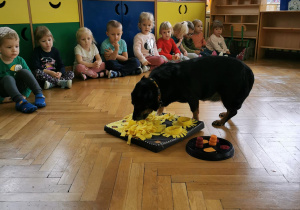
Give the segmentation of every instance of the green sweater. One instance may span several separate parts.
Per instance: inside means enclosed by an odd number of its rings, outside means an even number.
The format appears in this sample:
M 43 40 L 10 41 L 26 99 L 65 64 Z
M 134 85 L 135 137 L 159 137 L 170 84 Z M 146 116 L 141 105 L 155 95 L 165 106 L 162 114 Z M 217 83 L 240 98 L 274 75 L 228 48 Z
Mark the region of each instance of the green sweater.
M 182 44 L 185 50 L 189 53 L 195 53 L 195 50 L 200 50 L 195 47 L 192 39 L 186 39 L 184 38 L 182 42 Z
M 9 64 L 5 64 L 0 58 L 0 81 L 4 76 L 9 75 L 13 77 L 15 77 L 16 72 L 9 69 L 14 69 L 14 65 L 21 65 L 22 67 L 22 69 L 28 69 L 26 70 L 31 71 L 27 65 L 24 59 L 19 56 L 17 56 L 13 61 L 13 62 Z M 26 88 L 21 94 L 25 96 L 25 97 L 29 97 L 31 90 L 28 88 Z M 2 103 L 4 99 L 0 95 L 0 103 Z

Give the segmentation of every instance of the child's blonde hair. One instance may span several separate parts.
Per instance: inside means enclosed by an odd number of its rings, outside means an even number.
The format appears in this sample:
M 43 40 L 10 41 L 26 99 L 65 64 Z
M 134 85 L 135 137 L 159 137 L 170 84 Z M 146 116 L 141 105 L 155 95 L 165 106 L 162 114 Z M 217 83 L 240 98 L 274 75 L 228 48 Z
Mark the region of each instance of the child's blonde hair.
M 139 21 L 138 25 L 139 29 L 141 29 L 140 24 L 145 20 L 150 20 L 152 23 L 152 29 L 155 25 L 154 21 L 154 17 L 152 13 L 146 12 L 142 12 L 139 17 Z
M 182 21 L 184 22 L 177 23 L 174 25 L 173 30 L 173 31 L 177 33 L 177 35 L 186 35 L 188 32 L 188 25 L 186 21 Z
M 167 21 L 165 21 L 161 23 L 160 26 L 159 30 L 159 34 L 161 34 L 162 30 L 166 30 L 171 29 L 171 32 L 173 30 L 172 27 L 171 23 Z
M 192 22 L 194 26 L 199 23 L 203 25 L 202 21 L 198 19 L 194 19 L 196 20 L 192 20 L 194 21 Z
M 122 29 L 122 24 L 119 22 L 115 20 L 110 20 L 107 24 L 107 25 L 106 29 L 108 33 L 110 27 L 117 28 L 121 27 Z
M 35 43 L 38 47 L 40 45 L 39 40 L 45 36 L 51 37 L 54 42 L 54 40 L 53 36 L 50 30 L 45 26 L 39 26 L 35 29 L 34 34 Z
M 76 33 L 76 39 L 78 44 L 80 39 L 80 38 L 82 34 L 86 33 L 90 35 L 92 37 L 92 41 L 95 45 L 96 43 L 96 42 L 93 36 L 93 34 L 91 30 L 85 27 L 82 27 L 78 29 Z
M 8 27 L 0 27 L 0 46 L 2 45 L 5 39 L 12 39 L 19 40 L 19 37 L 16 31 Z
M 218 20 L 214 20 L 212 26 L 213 31 L 215 28 L 222 28 L 223 30 L 224 27 L 222 22 Z

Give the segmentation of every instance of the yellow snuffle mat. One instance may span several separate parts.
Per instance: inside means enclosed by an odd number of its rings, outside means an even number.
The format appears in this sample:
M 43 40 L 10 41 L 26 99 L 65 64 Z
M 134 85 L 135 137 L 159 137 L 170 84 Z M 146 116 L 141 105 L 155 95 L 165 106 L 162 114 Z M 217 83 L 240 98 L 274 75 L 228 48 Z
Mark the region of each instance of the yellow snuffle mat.
M 204 128 L 204 123 L 187 117 L 182 117 L 171 114 L 164 114 L 160 116 L 156 116 L 156 112 L 152 112 L 145 120 L 136 121 L 132 120 L 132 114 L 128 115 L 121 120 L 107 124 L 104 128 L 105 131 L 117 137 L 127 141 L 128 145 L 132 143 L 150 150 L 154 152 L 158 152 L 165 149 L 170 146 L 187 138 L 193 135 L 198 132 Z

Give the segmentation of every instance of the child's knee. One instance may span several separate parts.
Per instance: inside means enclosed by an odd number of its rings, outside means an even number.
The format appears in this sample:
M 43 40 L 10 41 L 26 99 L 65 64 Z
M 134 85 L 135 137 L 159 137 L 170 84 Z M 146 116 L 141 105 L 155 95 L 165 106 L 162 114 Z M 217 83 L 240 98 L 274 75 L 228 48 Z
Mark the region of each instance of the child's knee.
M 86 70 L 86 66 L 82 64 L 77 64 L 75 68 L 75 73 L 80 73 L 85 71 Z

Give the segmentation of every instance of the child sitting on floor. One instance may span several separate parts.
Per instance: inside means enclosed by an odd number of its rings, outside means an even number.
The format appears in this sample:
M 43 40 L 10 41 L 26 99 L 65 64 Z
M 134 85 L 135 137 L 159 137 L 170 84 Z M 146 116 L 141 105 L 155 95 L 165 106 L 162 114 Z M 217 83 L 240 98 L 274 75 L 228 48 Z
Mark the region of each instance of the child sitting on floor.
M 176 23 L 173 28 L 173 34 L 172 38 L 181 52 L 182 54 L 181 59 L 184 60 L 188 60 L 193 58 L 200 57 L 195 53 L 188 53 L 186 49 L 184 48 L 182 44 L 183 38 L 186 34 L 188 34 L 189 29 L 188 28 L 188 24 L 185 20 L 184 22 Z
M 186 21 L 187 23 L 188 29 L 188 33 L 185 35 L 184 36 L 182 43 L 182 45 L 187 52 L 190 53 L 194 53 L 198 55 L 200 54 L 200 49 L 197 49 L 194 44 L 192 39 L 191 38 L 192 34 L 193 36 L 194 30 L 194 26 L 192 22 L 190 21 Z
M 19 37 L 17 33 L 12 29 L 8 27 L 0 27 L 0 103 L 5 102 L 9 102 L 13 101 L 16 103 L 15 107 L 17 111 L 24 113 L 31 113 L 37 110 L 37 108 L 46 107 L 45 97 L 42 92 L 41 88 L 31 72 L 24 59 L 19 56 Z M 35 96 L 35 100 L 34 104 L 29 103 L 26 99 L 30 94 L 32 90 Z
M 172 33 L 172 26 L 170 22 L 166 21 L 164 22 L 162 22 L 160 26 L 159 33 L 161 37 L 157 41 L 157 46 L 159 54 L 161 55 L 166 62 L 177 62 L 181 61 L 181 53 L 179 49 L 174 41 L 171 37 Z
M 83 28 L 79 28 L 76 34 L 76 38 L 78 43 L 74 50 L 75 52 L 75 56 L 74 69 L 75 75 L 81 77 L 82 80 L 86 80 L 88 78 L 96 78 L 105 77 L 108 73 L 105 69 L 105 64 L 102 60 L 99 53 L 98 49 L 95 44 L 96 43 L 92 34 L 91 30 L 85 27 L 81 27 Z
M 52 34 L 48 28 L 44 26 L 38 26 L 35 30 L 34 34 L 35 38 L 36 46 L 33 53 L 33 62 L 34 74 L 36 78 L 40 85 L 44 86 L 44 89 L 48 89 L 56 86 L 60 86 L 62 88 L 72 88 L 72 80 L 74 77 L 74 71 L 65 71 L 65 67 L 62 61 L 58 50 L 54 46 L 53 48 L 53 43 L 54 39 Z
M 209 38 L 207 41 L 207 49 L 203 52 L 210 54 L 211 54 L 215 51 L 219 56 L 226 56 L 235 57 L 240 60 L 243 60 L 244 58 L 245 53 L 245 49 L 240 53 L 238 55 L 234 54 L 231 53 L 227 47 L 224 39 L 221 34 L 222 34 L 223 28 L 223 24 L 221 21 L 217 20 L 215 20 L 212 25 L 213 33 Z
M 152 14 L 148 12 L 143 12 L 140 14 L 138 26 L 140 28 L 141 32 L 137 34 L 134 38 L 134 44 L 133 48 L 135 56 L 138 58 L 142 65 L 143 72 L 145 72 L 149 70 L 151 70 L 159 66 L 165 62 L 163 58 L 159 56 L 157 49 L 155 38 L 154 34 L 150 32 L 154 26 L 154 19 L 153 14 Z
M 123 76 L 141 74 L 142 72 L 141 65 L 138 59 L 134 57 L 128 59 L 127 47 L 126 43 L 121 37 L 123 33 L 122 28 L 122 24 L 116 20 L 112 20 L 107 23 L 107 29 L 106 34 L 108 38 L 102 42 L 100 51 L 102 57 L 104 61 L 105 59 L 107 69 L 110 69 L 108 76 L 108 78 L 113 78 Z

